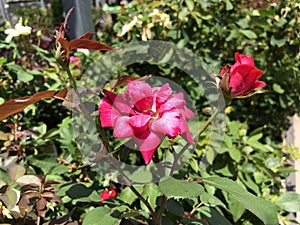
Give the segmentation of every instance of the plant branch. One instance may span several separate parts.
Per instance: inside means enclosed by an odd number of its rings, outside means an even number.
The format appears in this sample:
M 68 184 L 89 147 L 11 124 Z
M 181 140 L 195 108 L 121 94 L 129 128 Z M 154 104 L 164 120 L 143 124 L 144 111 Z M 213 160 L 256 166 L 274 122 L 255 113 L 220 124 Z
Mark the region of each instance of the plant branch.
M 143 202 L 150 212 L 151 216 L 154 220 L 155 221 L 157 221 L 158 216 L 157 215 L 147 200 L 147 199 L 144 198 L 137 190 L 133 185 L 129 185 L 129 187 L 139 199 Z M 161 225 L 159 224 L 155 223 L 157 224 L 155 225 Z
M 157 214 L 157 221 L 158 225 L 162 225 L 161 224 L 162 215 L 165 209 L 167 201 L 167 197 L 164 195 L 163 195 L 162 199 L 163 198 L 161 203 L 160 208 Z

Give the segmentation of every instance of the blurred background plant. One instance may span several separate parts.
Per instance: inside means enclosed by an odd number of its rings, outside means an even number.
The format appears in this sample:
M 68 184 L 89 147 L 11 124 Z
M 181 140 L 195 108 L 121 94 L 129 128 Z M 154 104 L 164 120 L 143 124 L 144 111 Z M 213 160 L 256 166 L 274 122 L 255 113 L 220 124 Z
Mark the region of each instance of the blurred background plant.
M 93 9 L 93 16 L 98 40 L 108 45 L 119 47 L 126 43 L 144 40 L 162 40 L 175 43 L 180 47 L 188 48 L 198 55 L 211 73 L 219 74 L 220 68 L 226 64 L 232 64 L 234 52 L 252 55 L 255 60 L 255 65 L 263 71 L 263 79 L 267 84 L 267 93 L 246 99 L 234 99 L 227 109 L 227 129 L 223 144 L 217 157 L 213 160 L 211 149 L 207 145 L 210 133 L 205 133 L 201 136 L 195 152 L 189 163 L 181 170 L 186 176 L 205 177 L 214 175 L 226 177 L 238 182 L 241 186 L 250 192 L 277 205 L 281 224 L 289 224 L 293 217 L 289 214 L 300 210 L 300 196 L 288 191 L 284 181 L 294 170 L 290 162 L 300 158 L 298 149 L 288 143 L 283 144 L 291 116 L 300 112 L 299 100 L 300 86 L 300 42 L 300 4 L 295 1 L 243 1 L 218 0 L 196 1 L 190 0 L 146 1 L 136 1 L 116 7 L 108 6 Z M 113 182 L 113 173 L 101 177 L 89 167 L 79 167 L 84 163 L 72 134 L 71 111 L 62 106 L 57 100 L 50 99 L 39 102 L 26 108 L 23 112 L 5 119 L 0 125 L 1 156 L 0 161 L 0 222 L 14 224 L 59 223 L 80 224 L 85 217 L 83 224 L 101 224 L 98 218 L 102 215 L 104 224 L 148 224 L 149 210 L 134 194 L 131 190 Z M 20 25 L 8 24 L 0 29 L 0 94 L 0 103 L 13 98 L 31 95 L 37 92 L 51 89 L 58 90 L 70 85 L 66 75 L 57 64 L 53 55 L 55 29 L 63 19 L 60 1 L 52 1 L 52 6 L 45 9 L 37 7 L 24 7 L 13 10 Z M 258 225 L 263 223 L 227 192 L 204 184 L 205 191 L 195 198 L 169 193 L 170 197 L 167 201 L 162 224 L 229 224 Z M 171 79 L 182 87 L 192 98 L 202 121 L 206 120 L 209 115 L 208 102 L 193 80 L 181 71 L 163 64 L 157 65 L 145 63 L 131 65 L 124 69 L 128 74 L 142 76 L 152 74 Z M 143 196 L 149 196 L 149 203 L 154 209 L 161 205 L 164 188 L 153 184 L 143 186 L 135 185 Z M 79 52 L 73 53 L 80 59 L 81 67 L 74 63 L 71 67 L 73 73 L 78 80 L 84 70 L 102 55 L 98 52 Z M 102 202 L 99 194 L 111 188 L 117 191 L 116 196 Z M 198 163 L 204 152 L 210 165 L 206 171 L 199 172 Z M 22 181 L 22 176 L 29 176 L 33 179 L 27 187 Z M 23 34 L 13 35 L 21 28 Z M 24 205 L 27 210 L 24 214 Z

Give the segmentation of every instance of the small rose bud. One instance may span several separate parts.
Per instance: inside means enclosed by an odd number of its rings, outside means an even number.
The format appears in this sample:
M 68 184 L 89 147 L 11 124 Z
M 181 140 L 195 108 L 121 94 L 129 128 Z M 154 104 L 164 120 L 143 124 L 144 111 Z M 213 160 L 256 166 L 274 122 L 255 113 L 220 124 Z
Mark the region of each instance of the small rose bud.
M 228 97 L 233 98 L 240 96 L 244 96 L 248 94 L 257 88 L 262 88 L 266 86 L 265 82 L 257 80 L 262 76 L 262 71 L 255 67 L 254 60 L 251 56 L 240 54 L 236 51 L 235 56 L 236 61 L 234 65 L 227 65 L 223 67 L 220 73 L 221 77 L 220 78 L 219 86 L 222 90 L 224 95 Z
M 116 191 L 111 185 L 108 191 L 107 189 L 105 190 L 101 193 L 100 192 L 100 197 L 103 204 L 103 201 L 111 198 L 115 198 L 116 196 Z

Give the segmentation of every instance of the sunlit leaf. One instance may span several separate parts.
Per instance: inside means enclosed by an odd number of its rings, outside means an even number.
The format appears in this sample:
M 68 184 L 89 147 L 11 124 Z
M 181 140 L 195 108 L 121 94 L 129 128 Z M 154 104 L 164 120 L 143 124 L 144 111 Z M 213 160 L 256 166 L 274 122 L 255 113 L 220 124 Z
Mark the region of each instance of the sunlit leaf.
M 204 192 L 204 188 L 199 184 L 193 182 L 189 182 L 184 180 L 178 180 L 172 177 L 168 177 L 170 178 L 165 179 L 160 182 L 159 183 L 159 188 L 162 193 L 168 197 L 183 198 L 194 198 L 200 196 Z
M 6 118 L 11 115 L 18 113 L 25 109 L 26 107 L 39 101 L 46 98 L 56 98 L 62 100 L 64 99 L 67 93 L 67 89 L 65 88 L 57 93 L 53 90 L 43 91 L 44 92 L 39 92 L 31 96 L 27 96 L 14 99 L 8 101 L 0 105 L 0 121 Z
M 207 178 L 203 178 L 203 182 L 225 191 L 232 195 L 232 196 L 247 209 L 257 216 L 257 217 L 263 221 L 265 225 L 271 225 L 278 224 L 277 211 L 277 209 L 275 205 L 267 201 L 257 197 L 251 194 L 244 189 L 235 182 L 231 180 L 226 178 L 216 177 L 211 177 Z

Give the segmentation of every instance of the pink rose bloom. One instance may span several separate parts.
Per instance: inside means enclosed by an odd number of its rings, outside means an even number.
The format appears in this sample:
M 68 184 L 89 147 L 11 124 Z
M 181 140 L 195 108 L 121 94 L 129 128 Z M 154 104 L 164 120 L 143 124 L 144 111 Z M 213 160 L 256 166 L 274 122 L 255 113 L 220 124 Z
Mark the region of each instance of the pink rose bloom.
M 235 59 L 236 61 L 234 65 L 224 66 L 221 71 L 221 75 L 222 79 L 220 85 L 225 94 L 233 98 L 239 96 L 246 95 L 252 91 L 257 88 L 262 88 L 266 86 L 265 82 L 257 80 L 262 76 L 262 70 L 255 68 L 254 60 L 251 56 L 239 54 L 237 51 L 235 54 Z
M 120 139 L 132 137 L 140 150 L 146 164 L 149 164 L 153 155 L 158 147 L 166 136 L 174 138 L 173 137 L 180 135 L 188 142 L 192 144 L 194 143 L 188 127 L 187 120 L 193 117 L 194 113 L 186 107 L 186 103 L 181 92 L 176 94 L 172 94 L 172 91 L 168 83 L 160 87 L 151 88 L 147 83 L 140 81 L 128 81 L 128 86 L 124 94 L 115 94 L 109 91 L 103 90 L 107 97 L 102 99 L 99 105 L 98 109 L 100 113 L 100 119 L 102 127 L 114 127 L 113 136 Z
M 81 68 L 81 65 L 80 58 L 75 56 L 70 56 L 70 64 L 75 63 L 76 63 L 75 66 L 77 68 Z

